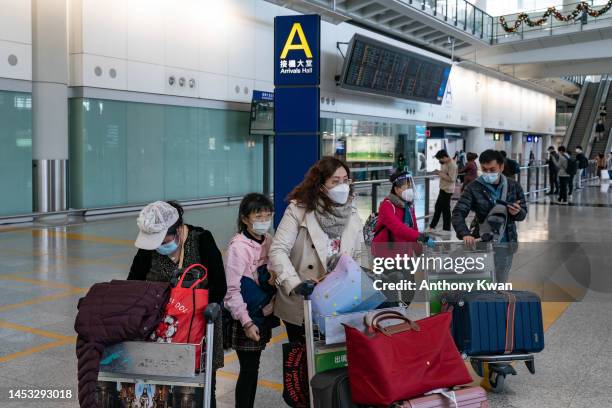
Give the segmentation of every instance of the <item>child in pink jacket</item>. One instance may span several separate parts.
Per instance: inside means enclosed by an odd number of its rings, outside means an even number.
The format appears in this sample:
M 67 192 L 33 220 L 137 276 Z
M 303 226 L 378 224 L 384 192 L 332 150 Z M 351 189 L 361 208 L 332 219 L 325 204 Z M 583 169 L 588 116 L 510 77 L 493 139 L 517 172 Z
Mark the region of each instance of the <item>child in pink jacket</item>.
M 261 321 L 272 317 L 273 298 L 259 310 L 250 314 L 244 296 L 246 289 L 260 293 L 259 289 L 271 291 L 275 289 L 268 283 L 273 281 L 273 277 L 267 278 L 268 253 L 272 238 L 267 232 L 270 228 L 273 211 L 273 205 L 269 198 L 262 194 L 252 193 L 244 197 L 239 207 L 238 224 L 238 232 L 231 240 L 227 249 L 225 270 L 227 285 L 227 291 L 224 301 L 225 308 L 231 313 L 232 318 L 231 343 L 237 354 L 240 365 L 240 371 L 235 390 L 235 407 L 240 408 L 253 408 L 257 386 L 260 357 L 271 337 L 272 326 Z

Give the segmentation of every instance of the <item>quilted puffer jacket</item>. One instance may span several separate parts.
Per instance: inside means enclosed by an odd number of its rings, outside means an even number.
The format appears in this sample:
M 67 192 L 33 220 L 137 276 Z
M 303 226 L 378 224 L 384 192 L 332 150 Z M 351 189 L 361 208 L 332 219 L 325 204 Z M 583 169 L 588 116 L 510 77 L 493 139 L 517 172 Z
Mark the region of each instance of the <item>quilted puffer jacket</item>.
M 96 386 L 101 356 L 105 346 L 124 341 L 133 340 L 142 340 L 148 337 L 157 326 L 163 315 L 165 306 L 168 301 L 171 287 L 168 283 L 114 280 L 106 283 L 98 283 L 92 286 L 84 298 L 79 299 L 78 312 L 75 322 L 75 330 L 77 334 L 76 352 L 78 361 L 78 378 L 79 402 L 81 408 L 97 408 L 96 391 Z

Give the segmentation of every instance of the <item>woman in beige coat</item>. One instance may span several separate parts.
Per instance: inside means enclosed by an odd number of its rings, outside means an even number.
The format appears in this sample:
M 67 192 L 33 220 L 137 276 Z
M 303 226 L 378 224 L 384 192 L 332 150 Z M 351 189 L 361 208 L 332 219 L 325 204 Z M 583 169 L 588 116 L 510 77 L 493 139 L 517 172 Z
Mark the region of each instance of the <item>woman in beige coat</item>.
M 319 279 L 332 269 L 335 262 L 342 253 L 357 259 L 362 250 L 363 238 L 363 224 L 352 204 L 352 189 L 349 168 L 345 163 L 332 157 L 324 157 L 311 167 L 303 180 L 287 197 L 290 202 L 276 231 L 269 253 L 270 268 L 275 272 L 278 290 L 273 311 L 285 324 L 290 341 L 302 341 L 304 334 L 303 323 L 304 319 L 302 297 L 292 292 L 302 281 Z

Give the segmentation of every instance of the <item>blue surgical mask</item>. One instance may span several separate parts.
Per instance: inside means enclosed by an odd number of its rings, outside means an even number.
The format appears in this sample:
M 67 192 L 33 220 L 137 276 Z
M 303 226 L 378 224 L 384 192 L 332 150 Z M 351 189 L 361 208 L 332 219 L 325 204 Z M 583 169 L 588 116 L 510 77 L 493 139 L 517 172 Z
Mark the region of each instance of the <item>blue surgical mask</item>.
M 499 175 L 500 174 L 496 172 L 492 172 L 490 173 L 483 173 L 481 177 L 482 177 L 483 181 L 489 184 L 493 184 L 498 181 Z
M 165 244 L 163 244 L 155 250 L 161 255 L 166 256 L 167 256 L 175 252 L 178 248 L 178 244 L 175 239 Z

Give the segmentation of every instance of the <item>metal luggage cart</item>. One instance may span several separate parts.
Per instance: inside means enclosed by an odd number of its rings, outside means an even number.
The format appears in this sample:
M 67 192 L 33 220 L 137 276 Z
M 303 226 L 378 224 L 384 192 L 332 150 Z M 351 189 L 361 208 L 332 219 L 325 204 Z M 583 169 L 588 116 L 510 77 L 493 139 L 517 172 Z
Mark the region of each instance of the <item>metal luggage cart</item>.
M 310 406 L 314 408 L 313 396 L 310 383 L 315 374 L 338 368 L 347 366 L 346 349 L 346 345 L 344 341 L 337 341 L 338 337 L 338 333 L 332 334 L 333 328 L 341 327 L 342 324 L 356 325 L 363 322 L 363 318 L 369 311 L 340 314 L 325 317 L 327 337 L 322 335 L 317 325 L 313 322 L 312 311 L 311 296 L 317 283 L 310 281 L 305 281 L 296 288 L 295 292 L 304 297 L 304 317 L 306 350 L 308 371 L 310 402 Z M 398 310 L 405 313 L 408 307 L 400 304 L 398 307 L 381 309 L 379 310 Z M 335 339 L 330 341 L 330 335 Z
M 468 254 L 475 256 L 481 255 L 488 259 L 484 272 L 459 274 L 451 272 L 424 269 L 424 278 L 429 282 L 438 279 L 442 279 L 459 281 L 484 279 L 492 283 L 496 282 L 494 255 L 495 248 L 492 242 L 478 240 L 475 249 L 466 249 L 461 241 L 438 241 L 434 248 L 425 248 L 426 256 L 448 256 L 452 257 Z M 478 376 L 482 377 L 481 386 L 496 393 L 503 392 L 506 376 L 511 375 L 518 375 L 513 366 L 516 362 L 524 362 L 530 373 L 535 375 L 535 364 L 534 355 L 529 353 L 501 355 L 489 355 L 469 356 L 463 352 L 463 359 L 468 361 Z M 433 294 L 426 292 L 426 307 L 427 315 L 438 313 L 440 300 L 437 293 Z
M 211 303 L 207 307 L 204 313 L 206 324 L 206 335 L 201 344 L 171 343 L 163 343 L 139 341 L 129 341 L 116 344 L 105 349 L 101 361 L 101 367 L 98 377 L 98 382 L 108 382 L 138 383 L 199 388 L 203 388 L 203 396 L 202 407 L 210 408 L 212 375 L 214 324 L 220 318 L 221 310 L 219 304 Z M 196 372 L 197 349 L 201 345 L 200 371 Z M 186 405 L 191 408 L 193 401 L 185 401 Z M 177 408 L 185 406 L 181 404 Z

